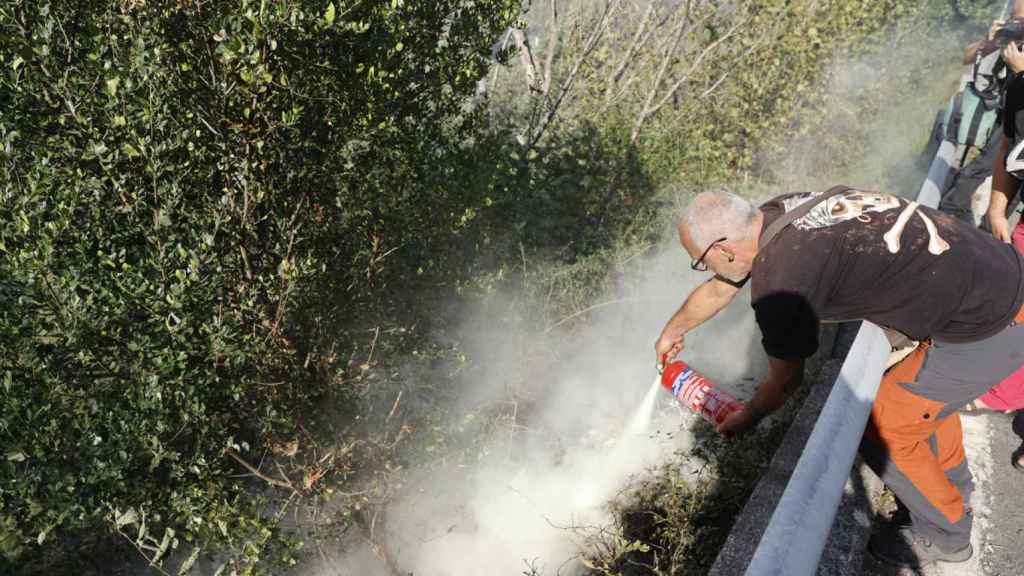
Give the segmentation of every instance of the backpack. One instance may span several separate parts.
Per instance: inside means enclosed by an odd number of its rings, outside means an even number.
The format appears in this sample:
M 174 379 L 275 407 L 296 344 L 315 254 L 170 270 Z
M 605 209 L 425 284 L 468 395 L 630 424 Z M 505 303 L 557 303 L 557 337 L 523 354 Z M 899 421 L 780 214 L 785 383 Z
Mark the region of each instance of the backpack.
M 952 96 L 946 110 L 943 121 L 945 128 L 945 139 L 956 144 L 982 148 L 987 144 L 998 121 L 1000 107 L 998 98 L 990 100 L 983 97 L 975 88 L 973 82 L 968 82 L 963 90 Z
M 999 123 L 1002 104 L 1001 100 L 1006 73 L 1006 67 L 999 50 L 982 48 L 976 51 L 971 80 L 967 82 L 963 89 L 951 98 L 944 114 L 943 122 L 945 139 L 956 144 L 979 148 L 983 148 L 988 142 L 995 127 Z
M 976 51 L 972 70 L 971 83 L 979 95 L 986 100 L 998 100 L 1003 89 L 1007 74 L 1007 68 L 1001 57 L 1001 51 L 993 46 L 982 46 Z

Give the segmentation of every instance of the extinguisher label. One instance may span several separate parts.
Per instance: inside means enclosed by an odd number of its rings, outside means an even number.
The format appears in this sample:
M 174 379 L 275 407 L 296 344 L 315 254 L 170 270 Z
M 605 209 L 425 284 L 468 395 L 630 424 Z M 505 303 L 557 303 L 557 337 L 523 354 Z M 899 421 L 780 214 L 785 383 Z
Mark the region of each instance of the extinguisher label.
M 687 367 L 675 379 L 672 386 L 672 394 L 678 397 L 687 382 L 694 374 L 694 369 Z
M 702 416 L 713 424 L 719 424 L 731 413 L 742 408 L 742 404 L 733 398 L 726 392 L 718 389 L 702 375 L 687 367 L 674 379 L 671 390 L 673 394 L 681 403 Z

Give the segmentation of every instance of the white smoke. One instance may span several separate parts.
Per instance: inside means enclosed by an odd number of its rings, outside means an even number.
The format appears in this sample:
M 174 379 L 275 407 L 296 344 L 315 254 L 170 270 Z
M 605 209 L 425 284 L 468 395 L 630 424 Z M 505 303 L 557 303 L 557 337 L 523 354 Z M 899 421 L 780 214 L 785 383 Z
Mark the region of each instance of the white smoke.
M 653 344 L 668 317 L 678 308 L 686 294 L 709 274 L 689 271 L 689 258 L 677 244 L 646 260 L 638 259 L 623 276 L 630 279 L 607 298 L 620 301 L 590 313 L 588 326 L 554 353 L 563 359 L 550 372 L 538 374 L 530 390 L 539 395 L 535 409 L 515 428 L 491 443 L 475 466 L 445 465 L 415 472 L 388 508 L 384 538 L 397 566 L 418 576 L 458 576 L 480 574 L 572 574 L 578 568 L 573 561 L 578 549 L 571 527 L 596 526 L 609 521 L 604 505 L 631 478 L 679 450 L 686 450 L 693 439 L 686 430 L 697 417 L 677 407 L 668 392 L 657 393 L 658 417 L 647 434 L 626 435 L 630 419 L 640 407 L 656 373 Z M 745 290 L 731 307 L 687 337 L 683 358 L 734 393 L 745 398 L 765 362 Z M 464 396 L 475 404 L 502 399 L 508 366 L 517 356 L 513 343 L 523 335 L 510 333 L 486 317 L 469 317 L 463 339 L 478 345 L 467 353 L 493 359 L 491 373 L 475 375 Z M 388 575 L 377 558 L 359 546 L 344 562 L 321 566 L 314 574 Z
M 543 364 L 551 371 L 537 372 L 517 366 L 524 334 L 495 324 L 494 304 L 468 316 L 462 341 L 471 343 L 467 355 L 485 359 L 491 370 L 476 373 L 460 399 L 467 408 L 508 397 L 509 372 L 527 373 L 527 393 L 534 396 L 533 409 L 498 441 L 493 441 L 475 464 L 440 465 L 415 471 L 389 507 L 383 536 L 398 566 L 416 576 L 453 576 L 503 574 L 574 574 L 578 543 L 569 527 L 600 525 L 608 520 L 603 504 L 632 477 L 692 444 L 688 428 L 696 417 L 677 407 L 666 392 L 658 397 L 657 417 L 650 434 L 632 437 L 622 433 L 646 393 L 655 372 L 653 344 L 665 322 L 706 274 L 689 271 L 689 259 L 674 239 L 668 239 L 648 259 L 635 258 L 620 275 L 626 279 L 600 302 L 614 302 L 586 314 L 587 327 L 557 347 Z M 919 185 L 922 167 L 914 165 L 913 154 L 924 145 L 935 110 L 956 78 L 927 75 L 928 85 L 894 86 L 916 67 L 928 70 L 952 70 L 952 49 L 944 43 L 899 50 L 899 62 L 884 49 L 857 62 L 838 62 L 832 80 L 826 131 L 795 140 L 776 157 L 764 181 L 773 183 L 750 195 L 764 197 L 776 192 L 821 189 L 839 183 L 911 196 L 917 190 L 885 189 L 893 185 Z M 727 309 L 687 337 L 683 358 L 736 396 L 747 399 L 766 366 L 746 288 Z M 391 576 L 376 557 L 356 540 L 341 563 L 329 562 L 308 574 Z M 885 89 L 879 99 L 885 107 L 866 123 L 860 92 Z M 851 147 L 826 141 L 832 132 L 848 131 L 866 139 L 863 146 Z

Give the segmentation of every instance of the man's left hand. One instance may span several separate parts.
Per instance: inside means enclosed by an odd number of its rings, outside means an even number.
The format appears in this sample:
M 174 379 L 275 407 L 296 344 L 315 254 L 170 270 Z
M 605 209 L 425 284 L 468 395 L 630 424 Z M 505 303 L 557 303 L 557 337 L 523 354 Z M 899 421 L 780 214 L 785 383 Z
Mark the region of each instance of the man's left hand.
M 748 408 L 744 407 L 743 409 L 732 413 L 723 420 L 716 428 L 717 432 L 727 437 L 745 433 L 756 426 L 757 420 Z

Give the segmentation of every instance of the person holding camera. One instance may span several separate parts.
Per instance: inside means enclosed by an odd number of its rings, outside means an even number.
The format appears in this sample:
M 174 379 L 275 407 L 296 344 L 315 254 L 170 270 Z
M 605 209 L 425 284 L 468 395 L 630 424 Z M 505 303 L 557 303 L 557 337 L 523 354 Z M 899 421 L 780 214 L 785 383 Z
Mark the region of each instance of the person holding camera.
M 992 166 L 993 177 L 991 198 L 987 214 L 988 221 L 993 235 L 1005 242 L 1011 243 L 1024 253 L 1024 227 L 1019 223 L 1011 232 L 1007 215 L 1007 205 L 1017 196 L 1021 183 L 1020 179 L 1024 174 L 1024 115 L 1018 114 L 1024 106 L 1024 79 L 1021 74 L 1024 70 L 1024 49 L 1016 42 L 1010 42 L 1002 51 L 1001 55 L 1008 69 L 1002 114 L 1002 132 L 998 134 L 999 142 Z
M 1016 0 L 1009 20 L 994 20 L 985 38 L 970 43 L 965 50 L 963 64 L 973 64 L 972 77 L 961 93 L 956 96 L 946 122 L 945 139 L 964 146 L 966 151 L 975 148 L 979 150 L 979 155 L 955 172 L 940 201 L 939 210 L 970 223 L 975 223 L 972 205 L 976 190 L 992 175 L 994 161 L 999 152 L 1000 136 L 999 125 L 1006 70 L 1000 51 L 1001 47 L 1012 41 L 1018 30 L 1024 30 L 1024 0 Z M 982 226 L 988 225 L 983 219 Z
M 992 191 L 987 217 L 992 234 L 1001 241 L 1013 244 L 1016 249 L 1024 254 L 1024 224 L 1019 222 L 1011 231 L 1007 214 L 1007 206 L 1018 195 L 1024 175 L 1024 94 L 1024 48 L 1020 42 L 1012 41 L 1003 48 L 1001 56 L 1007 67 L 1007 76 L 1002 114 L 1002 130 L 999 134 L 998 152 L 993 159 Z M 979 399 L 987 407 L 1004 410 L 1017 410 L 1013 423 L 1013 431 L 1024 439 L 1024 384 L 1024 367 L 993 388 Z M 1024 471 L 1024 440 L 1020 445 L 1011 456 L 1011 464 L 1018 470 Z

